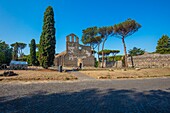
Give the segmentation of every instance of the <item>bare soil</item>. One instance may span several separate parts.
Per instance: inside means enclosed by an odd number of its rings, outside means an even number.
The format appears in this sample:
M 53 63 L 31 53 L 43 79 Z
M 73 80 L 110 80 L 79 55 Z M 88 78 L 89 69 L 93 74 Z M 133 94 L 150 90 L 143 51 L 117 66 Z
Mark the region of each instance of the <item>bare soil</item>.
M 109 69 L 104 71 L 102 70 L 101 72 L 100 70 L 94 71 L 81 71 L 81 73 L 83 73 L 92 77 L 99 79 L 119 79 L 126 78 L 124 79 L 129 78 L 146 78 L 150 77 L 148 78 L 153 77 L 170 77 L 170 68 L 156 68 L 154 69 L 143 69 L 139 70 L 131 69 L 126 71 L 122 70 L 110 70 L 109 72 Z
M 28 81 L 43 80 L 60 80 L 62 81 L 65 80 L 63 81 L 68 80 L 75 80 L 78 78 L 70 74 L 66 73 L 62 72 L 64 73 L 62 73 L 52 70 L 47 70 L 43 69 L 41 70 L 13 70 L 14 73 L 19 74 L 15 76 L 0 76 L 0 81 L 11 81 L 15 80 L 24 81 Z M 2 70 L 0 70 L 0 74 L 2 74 L 5 72 Z

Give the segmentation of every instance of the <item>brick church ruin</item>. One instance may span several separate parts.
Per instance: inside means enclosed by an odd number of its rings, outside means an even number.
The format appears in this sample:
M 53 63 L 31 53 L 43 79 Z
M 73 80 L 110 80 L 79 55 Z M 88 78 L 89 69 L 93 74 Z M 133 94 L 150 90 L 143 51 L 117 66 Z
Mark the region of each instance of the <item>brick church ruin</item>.
M 55 58 L 54 62 L 55 66 L 57 66 L 61 65 L 67 67 L 78 67 L 83 66 L 90 67 L 94 67 L 94 61 L 95 63 L 94 59 L 95 59 L 93 55 L 92 56 L 91 48 L 90 46 L 86 46 L 79 44 L 79 39 L 75 34 L 71 34 L 67 36 L 66 37 L 66 51 L 62 52 L 61 53 L 56 55 Z

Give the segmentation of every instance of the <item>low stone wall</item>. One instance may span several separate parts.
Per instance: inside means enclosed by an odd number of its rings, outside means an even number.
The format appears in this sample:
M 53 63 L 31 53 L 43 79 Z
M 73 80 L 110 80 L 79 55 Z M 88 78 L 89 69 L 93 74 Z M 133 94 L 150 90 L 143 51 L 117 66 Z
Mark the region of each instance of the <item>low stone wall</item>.
M 115 61 L 113 67 L 116 68 L 122 68 L 122 61 Z
M 127 61 L 128 59 L 128 66 L 131 67 L 132 67 L 132 63 L 134 66 L 135 67 L 144 68 L 148 68 L 163 67 L 170 67 L 170 54 L 144 54 L 144 55 L 129 57 L 128 57 Z
M 122 61 L 116 61 L 112 62 L 108 62 L 106 63 L 105 61 L 103 67 L 112 68 L 110 67 L 118 68 L 122 68 Z M 102 67 L 102 62 L 101 63 L 100 61 L 99 66 Z

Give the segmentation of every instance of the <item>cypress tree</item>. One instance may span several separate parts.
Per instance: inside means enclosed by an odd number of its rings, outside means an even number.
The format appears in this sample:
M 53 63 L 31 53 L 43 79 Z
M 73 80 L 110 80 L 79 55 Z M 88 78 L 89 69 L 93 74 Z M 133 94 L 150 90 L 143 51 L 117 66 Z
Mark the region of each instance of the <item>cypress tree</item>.
M 31 40 L 30 49 L 30 61 L 31 65 L 36 65 L 36 46 L 35 39 L 33 39 Z
M 55 38 L 55 30 L 54 23 L 55 25 L 54 16 L 53 8 L 50 5 L 46 10 L 44 14 L 43 26 L 43 30 L 40 38 L 39 56 L 39 60 L 40 64 L 42 67 L 47 69 L 49 66 L 53 65 L 55 50 L 56 39 Z

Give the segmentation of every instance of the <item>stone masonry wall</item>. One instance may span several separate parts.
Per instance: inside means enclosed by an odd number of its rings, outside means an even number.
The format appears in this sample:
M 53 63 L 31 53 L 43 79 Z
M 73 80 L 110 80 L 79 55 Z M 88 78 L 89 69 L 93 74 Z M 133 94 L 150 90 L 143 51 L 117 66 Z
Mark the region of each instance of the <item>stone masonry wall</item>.
M 143 55 L 137 56 L 133 56 L 132 59 L 133 59 L 134 67 L 144 68 L 148 68 L 161 67 L 170 67 L 170 54 L 145 54 Z M 131 67 L 132 67 L 132 62 L 131 57 L 128 57 L 128 66 Z
M 94 67 L 94 57 L 91 52 L 91 48 L 90 46 L 86 46 L 79 44 L 79 40 L 77 36 L 73 34 L 71 34 L 66 37 L 66 49 L 65 54 L 60 55 L 62 54 L 60 53 L 57 57 L 56 55 L 55 61 L 55 65 L 62 65 L 68 67 L 76 67 L 80 65 L 81 64 L 83 66 Z

